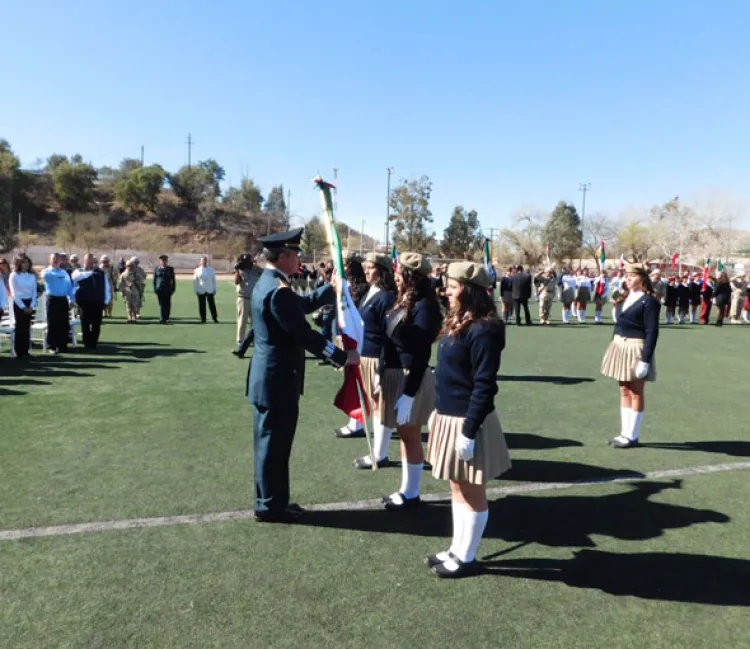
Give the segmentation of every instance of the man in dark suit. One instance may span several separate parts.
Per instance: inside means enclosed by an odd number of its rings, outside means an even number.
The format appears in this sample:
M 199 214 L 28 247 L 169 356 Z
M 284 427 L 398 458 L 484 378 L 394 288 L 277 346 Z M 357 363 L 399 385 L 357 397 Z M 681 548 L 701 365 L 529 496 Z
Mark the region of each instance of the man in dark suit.
M 168 255 L 162 255 L 159 257 L 160 265 L 154 269 L 153 287 L 158 299 L 160 311 L 160 323 L 165 324 L 169 322 L 171 313 L 171 299 L 176 287 L 175 273 L 174 268 L 168 265 Z
M 526 325 L 528 326 L 532 325 L 532 321 L 528 305 L 528 301 L 531 297 L 532 291 L 532 278 L 530 274 L 524 271 L 522 265 L 517 265 L 515 273 L 512 278 L 512 295 L 517 325 L 521 326 L 521 306 L 524 309 Z
M 289 276 L 298 269 L 300 244 L 303 227 L 295 230 L 259 238 L 264 247 L 263 255 L 267 264 L 253 291 L 251 305 L 255 335 L 255 349 L 251 362 L 248 383 L 248 400 L 254 408 L 255 518 L 259 521 L 293 523 L 302 513 L 301 507 L 289 502 L 289 459 L 299 414 L 299 398 L 303 392 L 305 368 L 305 350 L 327 361 L 336 368 L 360 363 L 357 351 L 344 352 L 311 328 L 305 316 L 323 305 L 334 302 L 334 289 L 330 284 L 320 288 L 309 297 L 301 297 L 291 289 Z

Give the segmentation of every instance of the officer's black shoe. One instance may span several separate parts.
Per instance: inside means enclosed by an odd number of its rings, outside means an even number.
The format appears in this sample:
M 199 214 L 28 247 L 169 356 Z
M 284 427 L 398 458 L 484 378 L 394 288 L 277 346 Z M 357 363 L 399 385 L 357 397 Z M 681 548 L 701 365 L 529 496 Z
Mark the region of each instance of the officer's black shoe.
M 421 504 L 421 499 L 419 495 L 413 498 L 407 498 L 399 492 L 385 497 L 381 500 L 385 506 L 385 509 L 393 511 L 398 510 L 407 510 L 415 508 Z
M 301 506 L 296 503 L 294 503 L 290 502 L 287 506 L 286 508 L 287 510 L 301 513 L 305 511 Z
M 302 510 L 295 510 L 287 508 L 280 511 L 276 511 L 254 512 L 254 519 L 260 522 L 273 523 L 290 524 L 296 522 L 302 514 Z
M 453 579 L 467 577 L 475 575 L 479 573 L 481 568 L 480 564 L 476 560 L 469 562 L 463 562 L 456 558 L 451 559 L 457 565 L 457 569 L 452 569 L 445 563 L 441 563 L 432 567 L 432 571 L 440 578 L 444 578 Z
M 241 359 L 244 358 L 244 353 L 239 350 L 240 349 L 233 349 L 231 353 L 237 357 Z
M 370 456 L 363 456 L 357 458 L 354 462 L 355 468 L 360 469 L 372 469 L 372 461 Z M 378 468 L 385 468 L 390 466 L 390 462 L 388 457 L 386 457 L 377 462 Z
M 355 438 L 365 438 L 365 433 L 363 428 L 357 431 L 352 431 L 346 426 L 338 429 L 334 429 L 334 433 L 337 438 L 344 438 L 348 439 Z

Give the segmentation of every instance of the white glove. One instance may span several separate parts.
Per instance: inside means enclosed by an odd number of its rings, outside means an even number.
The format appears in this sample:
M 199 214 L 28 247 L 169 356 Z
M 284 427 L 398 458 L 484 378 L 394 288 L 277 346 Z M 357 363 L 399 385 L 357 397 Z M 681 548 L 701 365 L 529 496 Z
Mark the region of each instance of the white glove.
M 467 438 L 463 434 L 459 434 L 456 439 L 455 446 L 456 451 L 461 460 L 468 462 L 474 457 L 475 440 Z
M 372 382 L 372 392 L 373 396 L 378 396 L 380 393 L 380 374 L 376 373 Z
M 642 361 L 639 361 L 635 371 L 635 377 L 638 379 L 643 379 L 647 377 L 650 368 L 650 364 Z
M 406 425 L 411 418 L 411 414 L 414 398 L 403 394 L 398 399 L 394 408 L 397 412 L 397 425 Z

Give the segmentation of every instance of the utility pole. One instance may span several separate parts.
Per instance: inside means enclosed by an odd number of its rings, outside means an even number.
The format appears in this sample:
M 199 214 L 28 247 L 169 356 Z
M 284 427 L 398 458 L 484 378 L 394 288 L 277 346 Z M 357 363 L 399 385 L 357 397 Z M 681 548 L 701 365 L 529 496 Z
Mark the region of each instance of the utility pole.
M 188 167 L 190 170 L 191 166 L 191 162 L 192 146 L 195 143 L 192 139 L 191 133 L 189 133 L 187 138 L 188 154 Z
M 498 228 L 489 228 L 490 234 L 489 240 L 490 242 L 490 262 L 493 263 L 492 256 L 492 255 L 494 251 L 494 233 L 500 229 Z
M 581 249 L 583 249 L 584 243 L 584 221 L 585 215 L 586 197 L 586 193 L 591 189 L 591 183 L 579 183 L 579 189 L 582 193 L 582 199 L 581 222 Z M 583 260 L 579 257 L 579 267 L 580 269 Z
M 141 166 L 142 168 L 144 165 L 144 145 L 141 145 L 141 154 L 140 158 Z
M 387 170 L 387 197 L 386 195 L 387 210 L 385 228 L 385 253 L 389 254 L 390 250 L 389 239 L 390 205 L 390 184 L 391 176 L 394 172 L 394 167 L 388 167 Z

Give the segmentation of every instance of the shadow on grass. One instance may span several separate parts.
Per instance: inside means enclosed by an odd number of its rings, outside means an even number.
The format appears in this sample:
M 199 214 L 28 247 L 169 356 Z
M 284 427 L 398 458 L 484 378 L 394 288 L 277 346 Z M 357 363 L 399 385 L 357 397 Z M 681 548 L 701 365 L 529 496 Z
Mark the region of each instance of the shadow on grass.
M 505 432 L 505 437 L 508 447 L 512 449 L 545 450 L 567 447 L 578 447 L 583 446 L 583 443 L 577 440 L 554 438 L 531 433 L 523 433 Z
M 541 375 L 497 375 L 497 381 L 508 382 L 531 382 L 550 383 L 558 385 L 575 385 L 583 383 L 590 383 L 595 381 L 595 378 L 585 377 L 553 376 Z
M 651 497 L 667 489 L 681 489 L 682 480 L 648 481 L 626 484 L 627 491 L 601 496 L 560 495 L 510 495 L 490 503 L 490 517 L 484 537 L 504 540 L 519 547 L 533 543 L 553 547 L 596 548 L 594 536 L 604 536 L 626 541 L 638 541 L 661 537 L 666 530 L 683 528 L 702 523 L 727 523 L 731 519 L 721 512 L 651 501 Z M 734 583 L 716 583 L 714 588 L 707 587 L 712 575 L 710 564 L 692 566 L 686 565 L 678 572 L 679 562 L 666 564 L 669 568 L 658 568 L 659 580 L 641 571 L 649 571 L 647 555 L 620 555 L 593 551 L 589 558 L 600 557 L 605 565 L 593 565 L 590 571 L 582 569 L 580 584 L 572 583 L 577 573 L 574 563 L 563 560 L 540 560 L 536 566 L 531 559 L 523 575 L 507 571 L 519 562 L 505 560 L 483 564 L 499 575 L 555 580 L 583 587 L 599 588 L 607 592 L 638 595 L 637 584 L 647 584 L 640 596 L 681 601 L 699 601 L 702 593 L 720 603 L 738 603 L 740 593 L 750 599 L 747 580 L 739 579 L 740 573 L 747 573 L 750 562 L 730 563 L 735 560 L 717 558 L 719 563 L 717 580 Z M 299 523 L 308 526 L 442 538 L 436 549 L 451 537 L 451 512 L 449 502 L 424 505 L 420 509 L 403 512 L 350 510 L 344 511 L 308 511 Z M 688 580 L 702 581 L 704 588 L 679 588 Z M 514 549 L 510 548 L 483 558 L 489 561 Z M 726 590 L 729 601 L 721 601 L 721 593 Z M 680 599 L 681 593 L 697 599 Z M 628 566 L 628 557 L 633 557 L 633 566 Z M 728 565 L 735 565 L 736 573 L 729 570 Z M 678 557 L 682 555 L 657 555 L 663 557 Z M 665 585 L 660 594 L 659 583 Z
M 647 443 L 641 444 L 641 447 L 665 450 L 692 451 L 697 451 L 711 453 L 719 453 L 733 456 L 744 457 L 750 457 L 750 441 L 725 440 L 727 441 L 672 442 L 656 443 Z
M 730 606 L 750 606 L 750 561 L 717 556 L 676 553 L 635 553 L 623 554 L 584 549 L 574 553 L 572 559 L 526 559 L 494 561 L 483 564 L 484 572 L 502 577 L 512 577 L 562 583 L 571 587 L 595 589 L 614 595 L 627 595 L 645 599 Z
M 0 396 L 20 396 L 26 394 L 26 392 L 22 391 L 5 388 L 0 387 Z
M 573 462 L 533 459 L 512 459 L 512 468 L 501 476 L 500 480 L 504 481 L 537 482 L 569 482 L 599 480 L 604 481 L 619 478 L 642 478 L 643 474 L 636 471 L 624 469 L 616 469 Z

